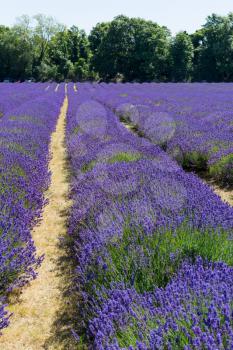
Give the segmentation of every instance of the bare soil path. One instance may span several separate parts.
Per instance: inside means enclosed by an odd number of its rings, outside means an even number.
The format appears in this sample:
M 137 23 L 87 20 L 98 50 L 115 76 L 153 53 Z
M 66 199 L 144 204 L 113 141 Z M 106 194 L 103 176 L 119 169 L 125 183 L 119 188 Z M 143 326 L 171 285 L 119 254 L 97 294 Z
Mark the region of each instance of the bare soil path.
M 226 202 L 232 206 L 233 206 L 233 192 L 232 190 L 228 190 L 224 188 L 219 187 L 218 185 L 214 184 L 210 181 L 207 181 L 207 182 L 216 194 L 218 194 L 224 202 Z
M 66 236 L 67 224 L 67 214 L 71 203 L 68 199 L 69 184 L 68 181 L 68 168 L 66 162 L 65 137 L 65 131 L 66 115 L 68 104 L 68 98 L 66 97 L 60 113 L 55 132 L 52 134 L 50 147 L 51 157 L 49 165 L 51 173 L 51 183 L 46 195 L 48 202 L 43 211 L 42 219 L 39 225 L 34 228 L 32 235 L 39 255 L 45 254 L 45 258 L 38 272 L 38 277 L 28 286 L 17 297 L 11 296 L 9 310 L 14 314 L 11 320 L 10 326 L 4 331 L 3 335 L 0 339 L 0 350 L 29 350 L 52 349 L 56 350 L 63 349 L 75 349 L 76 347 L 70 343 L 64 345 L 65 333 L 70 333 L 70 329 L 66 329 L 67 327 L 61 318 L 69 307 L 70 299 L 69 295 L 65 296 L 65 290 L 69 290 L 68 281 L 68 276 L 71 272 L 67 260 L 67 255 L 61 242 L 61 238 Z M 68 319 L 65 320 L 69 323 Z

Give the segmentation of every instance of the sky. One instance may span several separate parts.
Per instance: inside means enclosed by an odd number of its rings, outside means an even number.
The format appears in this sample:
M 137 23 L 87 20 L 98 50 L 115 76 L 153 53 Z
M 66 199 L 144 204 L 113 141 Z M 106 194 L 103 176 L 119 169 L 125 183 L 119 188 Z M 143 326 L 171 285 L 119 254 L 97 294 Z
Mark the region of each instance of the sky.
M 123 14 L 132 17 L 140 17 L 154 21 L 161 25 L 166 25 L 174 34 L 181 30 L 185 30 L 191 33 L 203 25 L 207 16 L 213 13 L 224 15 L 233 11 L 233 0 L 63 0 L 0 0 L 1 7 L 0 16 L 0 24 L 12 26 L 15 22 L 15 18 L 23 14 L 34 15 L 40 13 L 53 16 L 60 22 L 68 26 L 77 25 L 80 29 L 84 29 L 89 33 L 92 27 L 99 22 L 112 20 L 116 15 Z

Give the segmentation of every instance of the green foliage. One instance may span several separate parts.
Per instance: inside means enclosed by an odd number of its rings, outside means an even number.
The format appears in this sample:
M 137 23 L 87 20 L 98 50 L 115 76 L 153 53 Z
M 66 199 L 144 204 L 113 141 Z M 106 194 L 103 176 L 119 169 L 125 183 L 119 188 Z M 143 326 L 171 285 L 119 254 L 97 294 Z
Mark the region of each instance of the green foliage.
M 33 76 L 37 80 L 43 81 L 50 80 L 63 81 L 67 79 L 77 81 L 88 79 L 90 75 L 89 66 L 91 54 L 88 39 L 84 31 L 80 30 L 74 26 L 68 30 L 62 25 L 56 22 L 53 18 L 40 14 L 33 17 L 35 25 L 31 25 L 32 21 L 30 17 L 24 15 L 17 20 L 17 24 L 12 28 L 0 26 L 0 80 L 8 79 L 13 80 L 22 80 L 29 79 Z
M 200 153 L 202 152 L 192 151 L 194 152 L 190 152 L 183 155 L 181 163 L 182 163 L 182 167 L 186 169 L 195 169 L 201 171 L 201 170 L 205 170 L 207 169 L 208 155 L 206 154 Z
M 141 158 L 141 154 L 139 153 L 121 152 L 120 152 L 116 154 L 110 157 L 111 158 L 107 157 L 106 159 L 102 159 L 101 162 L 105 162 L 104 161 L 108 163 L 113 164 L 117 162 L 131 162 L 139 160 Z M 82 166 L 81 171 L 85 173 L 92 170 L 98 162 L 99 161 L 94 160 Z M 78 132 L 80 130 L 75 128 L 74 131 L 74 132 Z
M 171 60 L 172 72 L 172 76 L 175 81 L 190 81 L 193 65 L 194 49 L 191 38 L 190 37 L 186 32 L 181 32 L 176 35 L 176 36 L 173 41 L 171 47 Z
M 52 17 L 43 15 L 44 14 L 39 14 L 33 17 L 33 18 L 36 23 L 34 27 L 31 31 L 33 46 L 33 73 L 36 78 L 39 78 L 40 67 L 42 63 L 47 63 L 48 54 L 48 50 L 51 39 L 58 33 L 64 31 L 64 26 L 60 24 Z
M 79 133 L 80 129 L 79 125 L 78 127 L 77 125 L 73 130 L 73 134 L 77 135 Z
M 222 157 L 220 161 L 212 165 L 210 165 L 209 170 L 210 175 L 214 178 L 220 181 L 229 183 L 228 184 L 228 185 L 233 186 L 233 154 L 229 154 L 229 155 Z
M 32 64 L 31 45 L 30 38 L 28 34 L 23 35 L 15 28 L 10 29 L 6 27 L 0 27 L 0 80 L 8 79 L 17 80 L 23 80 L 31 76 L 32 72 Z
M 108 158 L 108 163 L 112 163 L 121 162 L 131 162 L 139 160 L 141 158 L 141 154 L 137 153 L 121 152 L 118 153 L 110 158 L 109 160 Z
M 90 161 L 92 162 L 83 165 L 81 169 L 82 172 L 85 173 L 89 171 L 93 170 L 94 166 L 95 168 L 96 162 L 97 161 Z
M 96 54 L 103 40 L 109 29 L 110 25 L 110 23 L 106 22 L 107 23 L 104 22 L 100 23 L 99 23 L 92 29 L 90 34 L 88 38 L 89 39 L 90 47 L 91 50 L 93 54 Z
M 14 81 L 34 78 L 39 81 L 53 80 L 60 81 L 68 80 L 77 81 L 93 80 L 116 81 L 137 81 L 141 82 L 152 81 L 233 81 L 233 14 L 231 13 L 227 16 L 219 16 L 215 14 L 208 17 L 203 27 L 191 35 L 181 31 L 173 39 L 167 28 L 152 22 L 138 18 L 129 18 L 122 15 L 109 22 L 98 23 L 92 30 L 89 36 L 75 25 L 68 29 L 51 17 L 39 14 L 31 18 L 25 15 L 18 18 L 16 25 L 11 28 L 0 26 L 0 81 L 5 79 Z
M 18 165 L 16 165 L 12 167 L 11 170 L 12 174 L 17 176 L 25 178 L 26 176 L 26 174 L 23 168 Z
M 210 81 L 232 81 L 233 77 L 233 65 L 232 61 L 233 53 L 233 14 L 231 13 L 225 17 L 214 14 L 208 17 L 202 31 L 198 31 L 194 38 L 199 37 L 199 42 L 196 48 L 197 55 L 196 56 L 195 68 L 198 73 L 198 79 Z
M 91 35 L 92 44 L 95 48 L 95 56 L 93 62 L 95 70 L 105 79 L 112 79 L 121 73 L 126 81 L 130 81 L 134 80 L 143 81 L 149 81 L 159 79 L 163 80 L 166 75 L 166 70 L 168 61 L 169 45 L 169 39 L 170 35 L 167 29 L 156 24 L 150 21 L 146 21 L 142 19 L 133 18 L 129 18 L 125 16 L 118 16 L 108 25 L 99 25 Z M 98 29 L 100 30 L 99 37 L 95 36 Z
M 193 263 L 198 256 L 211 261 L 223 261 L 230 265 L 233 265 L 233 242 L 229 237 L 227 232 L 211 229 L 207 229 L 203 232 L 196 230 L 191 230 L 186 224 L 174 231 L 168 229 L 163 232 L 155 232 L 150 235 L 146 235 L 138 228 L 132 228 L 132 226 L 126 225 L 123 232 L 122 237 L 113 237 L 106 245 L 106 249 L 109 255 L 103 257 L 106 268 L 91 266 L 91 271 L 95 274 L 97 281 L 97 287 L 105 286 L 108 287 L 113 282 L 124 282 L 128 287 L 133 287 L 139 292 L 152 291 L 155 286 L 164 287 L 176 272 L 180 265 L 184 259 L 190 259 Z
M 49 61 L 51 66 L 56 67 L 56 75 L 53 77 L 58 81 L 63 81 L 67 79 L 75 81 L 81 81 L 87 79 L 89 75 L 89 66 L 90 52 L 88 40 L 86 34 L 82 31 L 80 31 L 77 27 L 73 26 L 70 30 L 65 30 L 54 35 L 49 44 L 48 53 Z

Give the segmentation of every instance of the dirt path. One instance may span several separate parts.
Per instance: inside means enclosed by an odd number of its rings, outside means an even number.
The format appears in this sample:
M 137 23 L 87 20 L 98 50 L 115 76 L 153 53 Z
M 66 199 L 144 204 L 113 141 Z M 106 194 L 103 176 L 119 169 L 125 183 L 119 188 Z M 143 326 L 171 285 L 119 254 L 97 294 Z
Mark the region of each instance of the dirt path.
M 219 188 L 214 188 L 214 191 L 218 194 L 219 194 L 222 199 L 227 202 L 232 206 L 233 206 L 233 191 L 226 191 Z
M 58 315 L 61 316 L 69 302 L 64 297 L 64 290 L 68 287 L 67 283 L 69 271 L 64 271 L 63 261 L 66 260 L 66 254 L 62 246 L 60 238 L 66 234 L 66 228 L 67 212 L 71 204 L 67 199 L 68 189 L 68 170 L 66 162 L 66 154 L 64 145 L 65 137 L 65 124 L 68 101 L 66 96 L 57 124 L 56 131 L 52 134 L 51 143 L 51 153 L 52 157 L 49 166 L 51 173 L 51 183 L 46 195 L 49 200 L 47 206 L 45 206 L 41 223 L 34 229 L 32 234 L 39 255 L 45 254 L 45 258 L 39 270 L 38 278 L 25 288 L 17 300 L 11 300 L 11 304 L 9 310 L 14 313 L 9 327 L 5 330 L 3 335 L 0 339 L 0 350 L 29 350 L 52 349 L 56 350 L 61 349 L 74 349 L 74 346 L 63 347 L 62 344 L 55 344 L 56 332 L 62 334 L 65 328 L 64 323 L 58 321 Z
M 223 201 L 229 203 L 232 207 L 233 205 L 233 191 L 230 191 L 226 189 L 223 189 L 216 185 L 211 183 L 212 182 L 208 181 L 207 184 L 212 188 L 214 192 L 220 196 Z

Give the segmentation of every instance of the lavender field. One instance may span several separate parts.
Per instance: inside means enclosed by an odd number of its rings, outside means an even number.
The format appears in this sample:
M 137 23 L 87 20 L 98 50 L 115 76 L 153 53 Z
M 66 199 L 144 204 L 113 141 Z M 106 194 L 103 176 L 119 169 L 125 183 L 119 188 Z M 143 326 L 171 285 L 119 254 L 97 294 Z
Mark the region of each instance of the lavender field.
M 91 84 L 33 84 L 0 84 L 0 194 L 1 198 L 0 239 L 0 326 L 4 337 L 5 328 L 10 331 L 12 317 L 8 310 L 8 295 L 16 288 L 31 288 L 25 286 L 40 273 L 40 266 L 44 264 L 43 257 L 37 254 L 37 248 L 33 240 L 32 228 L 40 221 L 43 209 L 47 204 L 43 194 L 50 185 L 49 161 L 54 156 L 49 149 L 51 135 L 56 129 L 59 114 L 65 98 L 69 98 L 66 119 L 65 144 L 67 157 L 65 166 L 69 168 L 69 190 L 68 197 L 72 204 L 67 216 L 66 236 L 61 239 L 59 244 L 69 248 L 68 264 L 74 268 L 68 291 L 74 312 L 73 320 L 68 320 L 69 334 L 75 342 L 69 349 L 118 350 L 122 349 L 137 350 L 203 349 L 212 350 L 233 349 L 233 207 L 214 192 L 215 185 L 232 196 L 233 178 L 233 84 Z

